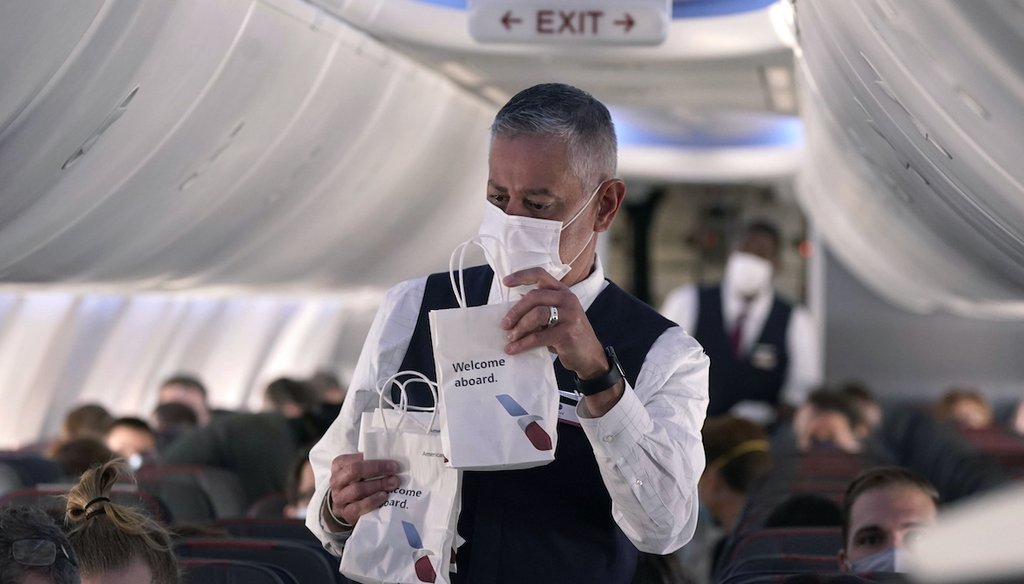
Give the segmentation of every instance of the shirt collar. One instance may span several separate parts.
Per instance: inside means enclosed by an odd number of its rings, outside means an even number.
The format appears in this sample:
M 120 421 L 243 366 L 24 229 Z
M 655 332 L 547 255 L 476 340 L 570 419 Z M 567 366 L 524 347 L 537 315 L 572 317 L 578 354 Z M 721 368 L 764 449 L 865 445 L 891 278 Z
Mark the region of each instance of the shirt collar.
M 576 295 L 585 311 L 589 309 L 600 293 L 604 290 L 608 283 L 605 279 L 605 274 L 602 263 L 599 257 L 595 254 L 594 265 L 592 270 L 588 277 L 569 288 Z M 494 277 L 492 281 L 488 299 L 488 304 L 500 302 L 501 297 L 499 293 L 498 288 L 501 284 L 498 278 Z

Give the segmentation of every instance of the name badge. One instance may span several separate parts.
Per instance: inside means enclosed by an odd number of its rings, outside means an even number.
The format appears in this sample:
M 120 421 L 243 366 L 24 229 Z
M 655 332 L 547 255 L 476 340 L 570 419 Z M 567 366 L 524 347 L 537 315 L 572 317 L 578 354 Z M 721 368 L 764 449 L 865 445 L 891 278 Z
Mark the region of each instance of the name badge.
M 580 425 L 576 409 L 579 399 L 579 395 L 575 392 L 571 392 L 559 390 L 560 397 L 559 401 L 558 416 L 559 422 L 568 424 L 579 427 Z
M 777 367 L 778 361 L 777 351 L 775 346 L 767 344 L 757 344 L 751 352 L 750 361 L 753 367 L 764 370 L 771 370 Z

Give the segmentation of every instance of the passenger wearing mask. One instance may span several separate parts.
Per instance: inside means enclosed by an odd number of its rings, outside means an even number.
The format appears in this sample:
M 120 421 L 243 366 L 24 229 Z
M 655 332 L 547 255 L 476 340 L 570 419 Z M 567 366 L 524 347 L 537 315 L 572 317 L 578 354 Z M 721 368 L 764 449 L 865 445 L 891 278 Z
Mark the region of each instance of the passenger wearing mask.
M 125 458 L 133 469 L 137 470 L 145 463 L 155 462 L 157 457 L 157 437 L 149 425 L 144 420 L 134 417 L 125 417 L 114 420 L 105 437 L 106 446 L 117 455 Z
M 209 405 L 208 400 L 207 389 L 197 376 L 186 374 L 177 374 L 163 381 L 159 390 L 158 399 L 158 404 L 171 403 L 180 403 L 189 407 L 195 412 L 198 426 L 202 427 L 208 425 L 215 415 Z
M 849 484 L 844 497 L 842 533 L 843 547 L 838 554 L 839 570 L 858 573 L 891 572 L 906 572 L 914 541 L 922 531 L 934 525 L 937 521 L 939 497 L 937 491 L 924 477 L 915 472 L 899 467 L 880 467 L 863 472 Z
M 698 483 L 700 502 L 713 521 L 713 526 L 703 525 L 698 528 L 699 537 L 679 554 L 683 563 L 703 580 L 705 576 L 717 577 L 725 544 L 736 529 L 748 500 L 748 496 L 772 470 L 772 459 L 769 442 L 763 428 L 748 420 L 729 416 L 708 419 L 701 430 L 707 465 Z
M 284 517 L 295 519 L 305 519 L 309 505 L 316 487 L 313 471 L 308 457 L 309 449 L 305 448 L 298 453 L 290 470 L 285 490 L 286 505 L 283 510 Z
M 505 331 L 507 355 L 547 347 L 560 393 L 570 395 L 558 424 L 557 455 L 552 463 L 530 469 L 464 473 L 458 533 L 467 540 L 459 550 L 454 582 L 628 584 L 636 571 L 638 552 L 671 553 L 690 539 L 697 521 L 697 481 L 704 464 L 699 432 L 706 408 L 708 360 L 697 343 L 675 325 L 609 281 L 596 254 L 597 234 L 609 230 L 625 196 L 625 183 L 616 177 L 616 139 L 610 114 L 603 104 L 577 88 L 555 83 L 535 86 L 518 93 L 499 111 L 492 126 L 484 218 L 479 231 L 490 251 L 487 265 L 466 269 L 464 290 L 471 306 L 497 303 L 511 290 L 516 301 L 498 325 Z M 386 294 L 366 340 L 339 418 L 310 455 L 318 485 L 306 524 L 333 553 L 341 554 L 353 524 L 383 503 L 400 482 L 395 460 L 364 460 L 357 448 L 361 415 L 378 406 L 377 382 L 403 369 L 435 377 L 428 311 L 456 306 L 448 273 L 398 283 Z
M 778 230 L 768 222 L 756 221 L 747 226 L 727 262 L 723 281 L 718 285 L 708 287 L 684 286 L 669 293 L 660 312 L 694 335 L 711 359 L 708 417 L 731 413 L 769 424 L 779 413 L 787 417 L 822 379 L 818 340 L 810 313 L 778 297 L 772 285 L 773 275 L 780 265 L 781 240 Z
M 840 393 L 828 390 L 817 390 L 808 397 L 807 401 L 798 408 L 793 419 L 793 429 L 797 450 L 801 452 L 830 448 L 850 453 L 858 453 L 864 449 L 864 438 L 867 433 L 859 412 L 851 399 Z

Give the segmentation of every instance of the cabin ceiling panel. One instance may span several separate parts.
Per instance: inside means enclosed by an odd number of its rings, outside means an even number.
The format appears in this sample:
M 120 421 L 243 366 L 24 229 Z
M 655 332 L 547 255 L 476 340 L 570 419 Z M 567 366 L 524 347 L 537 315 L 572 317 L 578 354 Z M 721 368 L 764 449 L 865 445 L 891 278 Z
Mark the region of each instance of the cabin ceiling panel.
M 995 20 L 979 17 L 997 11 L 990 2 L 971 3 L 969 18 L 964 4 L 953 2 L 879 2 L 797 4 L 802 55 L 800 65 L 805 123 L 809 137 L 808 166 L 800 198 L 838 257 L 882 296 L 920 311 L 945 310 L 964 315 L 992 318 L 1024 316 L 1024 167 L 1010 163 L 1024 155 L 1019 103 L 1024 102 L 1022 67 L 1007 65 L 1024 54 L 1024 36 L 988 33 Z M 983 87 L 984 105 L 964 92 Z

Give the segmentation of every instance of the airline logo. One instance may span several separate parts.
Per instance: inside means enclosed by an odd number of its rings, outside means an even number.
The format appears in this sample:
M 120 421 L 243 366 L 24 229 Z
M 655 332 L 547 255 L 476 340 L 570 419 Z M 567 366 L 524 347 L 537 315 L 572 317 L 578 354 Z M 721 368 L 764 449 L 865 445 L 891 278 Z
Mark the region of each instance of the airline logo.
M 422 541 L 417 529 L 412 523 L 406 521 L 402 521 L 402 525 L 406 536 L 407 541 L 414 551 L 413 555 L 414 561 L 414 569 L 417 577 L 421 582 L 432 583 L 436 582 L 436 573 L 431 562 L 428 550 L 423 549 Z
M 543 421 L 542 417 L 528 414 L 516 400 L 507 394 L 500 394 L 495 396 L 499 402 L 508 414 L 516 418 L 519 426 L 531 443 L 537 450 L 544 451 L 548 451 L 552 449 L 552 441 L 550 435 L 536 422 Z

